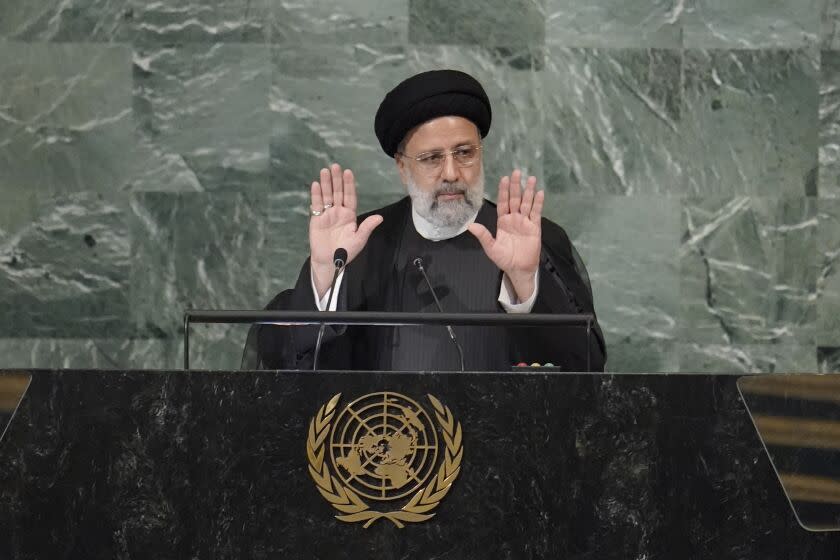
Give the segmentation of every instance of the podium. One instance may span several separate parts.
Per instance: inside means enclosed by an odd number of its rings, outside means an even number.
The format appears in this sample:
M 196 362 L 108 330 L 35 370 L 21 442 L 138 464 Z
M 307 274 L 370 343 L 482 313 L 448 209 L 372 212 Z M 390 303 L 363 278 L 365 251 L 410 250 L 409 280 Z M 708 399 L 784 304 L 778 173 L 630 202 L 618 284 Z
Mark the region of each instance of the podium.
M 640 558 L 706 558 L 815 559 L 837 558 L 839 533 L 806 531 L 798 524 L 736 386 L 736 375 L 550 373 L 535 369 L 516 372 L 480 373 L 109 371 L 24 371 L 32 380 L 0 444 L 0 558 L 512 558 L 617 559 Z

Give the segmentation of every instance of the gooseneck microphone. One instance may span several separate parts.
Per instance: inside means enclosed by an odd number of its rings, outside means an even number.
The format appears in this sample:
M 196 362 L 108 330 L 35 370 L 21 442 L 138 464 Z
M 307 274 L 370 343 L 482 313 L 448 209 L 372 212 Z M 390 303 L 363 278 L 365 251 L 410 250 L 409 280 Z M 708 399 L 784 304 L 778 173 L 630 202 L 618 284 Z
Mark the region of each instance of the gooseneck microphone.
M 337 280 L 341 272 L 346 265 L 348 256 L 347 251 L 343 248 L 338 248 L 335 252 L 333 258 L 335 269 L 333 277 L 328 294 L 327 303 L 325 311 L 330 311 L 333 294 Z M 322 323 L 319 328 L 314 351 L 313 364 L 313 371 L 317 370 L 319 354 L 322 341 L 326 326 L 326 323 Z
M 420 271 L 432 295 L 438 309 L 442 313 L 444 313 L 442 306 L 430 281 L 424 267 L 422 257 L 416 257 L 412 262 L 416 268 Z M 459 343 L 451 326 L 446 325 L 450 338 L 458 351 L 461 372 L 465 372 L 464 358 L 463 351 Z

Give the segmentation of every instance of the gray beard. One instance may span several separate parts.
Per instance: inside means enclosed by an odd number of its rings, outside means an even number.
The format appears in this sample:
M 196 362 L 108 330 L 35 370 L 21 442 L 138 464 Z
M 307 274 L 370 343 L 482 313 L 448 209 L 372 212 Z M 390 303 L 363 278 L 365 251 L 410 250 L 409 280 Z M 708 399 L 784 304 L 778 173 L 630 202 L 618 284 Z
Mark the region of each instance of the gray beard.
M 483 203 L 484 187 L 484 171 L 482 166 L 480 173 L 474 185 L 471 186 L 461 182 L 450 183 L 441 181 L 431 192 L 418 187 L 410 171 L 408 174 L 407 187 L 414 211 L 435 227 L 444 230 L 457 230 L 463 228 L 471 220 Z M 447 201 L 438 201 L 437 196 L 443 194 L 453 194 L 462 193 L 465 198 Z

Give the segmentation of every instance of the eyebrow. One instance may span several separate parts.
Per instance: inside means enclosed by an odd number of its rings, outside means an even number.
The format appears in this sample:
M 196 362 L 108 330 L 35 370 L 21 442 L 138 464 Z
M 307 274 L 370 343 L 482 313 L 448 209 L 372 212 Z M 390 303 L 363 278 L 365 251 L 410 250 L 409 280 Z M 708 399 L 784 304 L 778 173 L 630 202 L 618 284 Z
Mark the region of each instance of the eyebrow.
M 436 147 L 425 149 L 420 150 L 417 152 L 418 154 L 423 153 L 435 152 L 454 149 L 458 147 L 469 145 L 474 145 L 473 141 L 469 139 L 463 139 L 458 142 L 451 144 L 451 147 L 447 148 L 441 147 Z

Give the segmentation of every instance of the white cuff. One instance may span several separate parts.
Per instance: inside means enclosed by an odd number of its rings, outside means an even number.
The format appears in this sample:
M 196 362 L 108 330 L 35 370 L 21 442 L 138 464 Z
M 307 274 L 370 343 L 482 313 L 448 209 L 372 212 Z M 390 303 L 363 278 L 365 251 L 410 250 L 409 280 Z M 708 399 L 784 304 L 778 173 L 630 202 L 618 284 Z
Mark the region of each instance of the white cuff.
M 323 297 L 319 300 L 314 278 L 314 272 L 310 272 L 313 295 L 316 306 L 319 311 L 325 311 L 327 304 L 327 299 L 330 295 L 329 288 Z M 332 301 L 330 305 L 329 311 L 336 311 L 337 305 L 338 295 L 343 278 L 344 272 L 343 268 L 336 281 Z
M 503 274 L 498 301 L 507 313 L 530 313 L 535 303 L 539 285 L 539 269 L 535 272 L 534 285 L 534 289 L 530 297 L 524 302 L 518 302 L 514 289 L 507 275 Z

